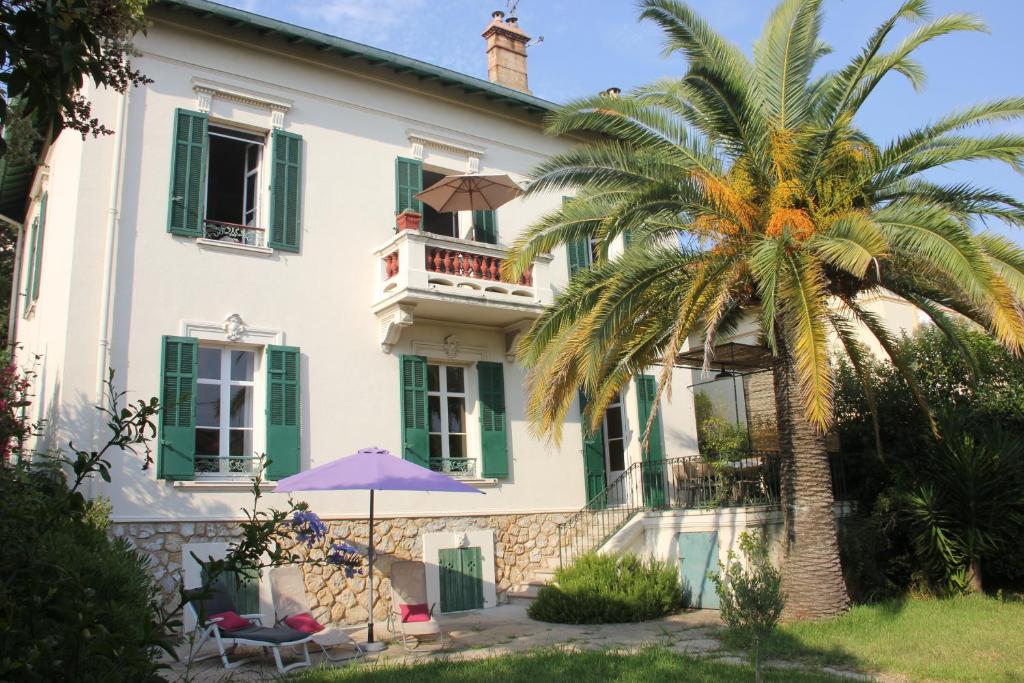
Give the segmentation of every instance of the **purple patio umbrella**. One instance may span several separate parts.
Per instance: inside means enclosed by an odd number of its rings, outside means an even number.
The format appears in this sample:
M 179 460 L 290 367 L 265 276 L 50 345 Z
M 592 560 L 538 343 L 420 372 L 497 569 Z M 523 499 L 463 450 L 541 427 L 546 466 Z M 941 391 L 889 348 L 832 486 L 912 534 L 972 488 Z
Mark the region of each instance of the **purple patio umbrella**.
M 385 449 L 372 447 L 362 449 L 353 454 L 286 478 L 277 482 L 276 492 L 310 491 L 317 490 L 369 490 L 368 555 L 369 600 L 367 642 L 369 650 L 381 649 L 383 645 L 374 645 L 374 615 L 373 565 L 374 547 L 373 533 L 374 521 L 374 491 L 380 490 L 421 491 L 479 493 L 483 492 L 449 477 L 393 455 Z

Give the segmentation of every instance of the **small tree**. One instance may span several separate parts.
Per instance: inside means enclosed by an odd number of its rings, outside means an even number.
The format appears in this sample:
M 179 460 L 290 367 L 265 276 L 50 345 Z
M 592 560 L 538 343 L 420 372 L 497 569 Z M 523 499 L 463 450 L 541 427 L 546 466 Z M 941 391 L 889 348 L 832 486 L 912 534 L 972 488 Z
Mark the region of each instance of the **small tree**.
M 726 564 L 719 563 L 720 574 L 709 573 L 709 577 L 713 582 L 721 604 L 721 616 L 730 632 L 753 649 L 756 682 L 761 682 L 760 655 L 761 644 L 771 633 L 779 622 L 785 602 L 781 574 L 770 561 L 765 540 L 761 534 L 744 533 L 740 537 L 740 549 L 743 556 L 742 562 L 731 549 Z

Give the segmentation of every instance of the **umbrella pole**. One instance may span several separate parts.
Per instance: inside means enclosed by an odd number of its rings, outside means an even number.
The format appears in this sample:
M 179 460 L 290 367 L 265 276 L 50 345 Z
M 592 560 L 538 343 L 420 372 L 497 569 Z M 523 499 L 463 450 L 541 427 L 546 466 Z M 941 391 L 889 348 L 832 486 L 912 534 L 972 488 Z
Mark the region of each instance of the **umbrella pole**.
M 370 651 L 379 651 L 384 649 L 384 643 L 375 642 L 374 637 L 374 584 L 373 586 L 374 568 L 374 490 L 370 489 L 370 501 L 368 531 L 368 578 L 369 606 L 367 632 L 367 641 L 364 649 Z

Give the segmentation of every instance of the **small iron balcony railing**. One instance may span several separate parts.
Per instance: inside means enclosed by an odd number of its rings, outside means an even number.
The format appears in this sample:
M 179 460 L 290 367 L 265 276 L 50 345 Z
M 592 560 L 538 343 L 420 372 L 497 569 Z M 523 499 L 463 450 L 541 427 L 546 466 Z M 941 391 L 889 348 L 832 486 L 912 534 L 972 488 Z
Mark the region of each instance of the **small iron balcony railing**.
M 233 242 L 247 246 L 265 247 L 265 229 L 222 221 L 204 220 L 204 237 L 211 240 L 225 242 Z
M 473 478 L 477 477 L 476 458 L 453 458 L 434 458 L 429 461 L 429 465 L 431 470 L 451 475 L 456 478 Z

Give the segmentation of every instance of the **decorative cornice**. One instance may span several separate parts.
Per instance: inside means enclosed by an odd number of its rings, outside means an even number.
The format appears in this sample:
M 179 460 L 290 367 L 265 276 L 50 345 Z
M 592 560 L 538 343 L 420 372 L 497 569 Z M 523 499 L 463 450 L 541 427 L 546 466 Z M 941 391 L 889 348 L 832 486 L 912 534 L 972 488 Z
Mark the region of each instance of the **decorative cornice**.
M 284 115 L 293 107 L 293 101 L 245 88 L 194 77 L 192 81 L 192 86 L 197 96 L 197 109 L 202 112 L 209 112 L 214 97 L 227 101 L 263 108 L 269 110 L 271 117 L 271 127 L 277 129 L 283 128 Z
M 409 129 L 407 135 L 410 142 L 413 146 L 420 145 L 424 148 L 429 148 L 456 154 L 464 154 L 471 157 L 482 157 L 486 150 L 462 141 L 419 130 Z

